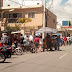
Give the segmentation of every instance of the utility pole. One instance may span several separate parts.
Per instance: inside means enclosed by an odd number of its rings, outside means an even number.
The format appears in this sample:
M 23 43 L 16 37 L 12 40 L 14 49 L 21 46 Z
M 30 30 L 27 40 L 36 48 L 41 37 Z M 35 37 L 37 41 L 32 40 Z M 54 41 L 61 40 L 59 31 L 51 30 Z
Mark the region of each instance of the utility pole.
M 45 22 L 46 24 L 45 17 L 45 12 L 46 4 L 46 0 L 44 0 L 44 5 L 43 3 L 44 8 L 43 13 L 43 27 L 45 27 Z M 43 32 L 42 39 L 44 39 L 45 35 Z

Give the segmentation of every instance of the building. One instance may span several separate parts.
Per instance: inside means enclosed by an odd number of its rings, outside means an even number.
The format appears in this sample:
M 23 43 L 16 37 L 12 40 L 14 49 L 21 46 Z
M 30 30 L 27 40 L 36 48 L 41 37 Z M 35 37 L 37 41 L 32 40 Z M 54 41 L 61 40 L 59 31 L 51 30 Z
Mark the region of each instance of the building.
M 0 0 L 0 9 L 3 5 L 3 0 Z
M 24 34 L 24 33 L 28 35 L 33 34 L 34 34 L 36 30 L 37 30 L 43 26 L 43 7 L 44 9 L 43 5 L 37 4 L 39 5 L 25 6 L 17 6 L 13 7 L 9 6 L 5 7 L 2 7 L 2 11 L 3 9 L 4 11 L 5 12 L 1 11 L 3 12 L 3 20 L 5 23 L 6 24 L 3 23 L 4 25 L 1 24 L 1 28 L 2 30 L 6 28 L 7 25 L 14 26 L 15 26 L 16 23 L 17 25 L 20 23 L 17 23 L 18 18 L 31 18 L 32 20 L 32 21 L 25 24 L 25 28 L 23 24 L 21 24 L 20 28 L 21 26 L 21 33 Z M 57 19 L 56 15 L 52 13 L 52 12 L 47 9 L 46 10 L 46 25 L 44 26 L 52 28 L 56 28 Z M 25 29 L 25 33 L 24 31 Z
M 65 36 L 65 35 L 68 36 L 68 34 L 72 35 L 72 21 L 64 20 L 62 20 L 59 24 L 58 22 L 59 27 L 58 25 L 58 30 L 61 34 Z
M 70 34 L 71 36 L 72 34 L 72 22 L 70 21 L 62 21 L 62 28 L 64 28 L 66 32 L 66 35 Z

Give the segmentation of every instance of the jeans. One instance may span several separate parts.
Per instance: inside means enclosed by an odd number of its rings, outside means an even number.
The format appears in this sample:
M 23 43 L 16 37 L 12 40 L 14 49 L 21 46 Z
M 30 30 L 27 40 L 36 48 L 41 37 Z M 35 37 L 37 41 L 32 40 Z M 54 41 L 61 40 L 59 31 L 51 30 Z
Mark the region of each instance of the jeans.
M 61 47 L 63 45 L 63 41 L 61 39 Z
M 55 50 L 61 50 L 59 49 L 60 43 L 61 42 L 57 42 L 57 48 L 56 46 L 57 49 Z

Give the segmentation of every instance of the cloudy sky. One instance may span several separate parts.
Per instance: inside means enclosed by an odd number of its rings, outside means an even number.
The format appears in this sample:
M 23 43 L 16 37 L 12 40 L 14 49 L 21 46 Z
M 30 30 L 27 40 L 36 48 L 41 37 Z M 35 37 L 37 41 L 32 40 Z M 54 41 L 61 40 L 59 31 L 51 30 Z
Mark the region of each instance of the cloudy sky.
M 72 0 L 46 0 L 46 7 L 50 10 L 57 15 L 58 21 L 61 20 L 72 20 Z M 42 4 L 42 0 L 37 0 L 39 1 L 35 0 L 31 0 L 33 1 L 30 0 L 4 0 L 3 4 L 5 5 L 3 6 L 7 6 L 9 3 L 11 6 L 18 5 L 34 5 L 38 3 L 38 1 L 41 5 Z M 32 1 L 30 2 L 28 1 Z M 43 1 L 44 1 L 45 0 L 43 0 Z M 24 2 L 25 1 L 27 2 Z M 52 3 L 52 1 L 53 1 L 53 2 Z

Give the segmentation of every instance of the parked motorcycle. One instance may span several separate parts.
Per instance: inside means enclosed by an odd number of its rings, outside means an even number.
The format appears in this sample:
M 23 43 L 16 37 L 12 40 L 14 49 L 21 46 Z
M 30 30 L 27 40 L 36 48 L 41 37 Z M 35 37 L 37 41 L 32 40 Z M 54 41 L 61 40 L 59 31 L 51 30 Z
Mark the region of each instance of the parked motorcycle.
M 0 48 L 0 63 L 3 63 L 6 59 L 5 52 L 3 50 L 5 49 Z
M 12 54 L 21 55 L 23 54 L 23 49 L 19 44 L 17 48 L 16 49 L 14 43 L 12 46 Z

